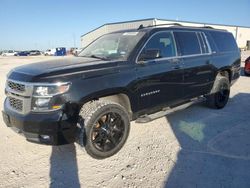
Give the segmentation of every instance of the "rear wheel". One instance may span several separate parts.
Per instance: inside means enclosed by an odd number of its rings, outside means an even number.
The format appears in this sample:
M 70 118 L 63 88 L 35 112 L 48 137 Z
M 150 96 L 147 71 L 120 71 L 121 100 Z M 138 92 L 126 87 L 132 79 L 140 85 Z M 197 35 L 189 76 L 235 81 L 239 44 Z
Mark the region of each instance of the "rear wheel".
M 230 93 L 230 85 L 229 80 L 227 76 L 218 75 L 215 80 L 213 88 L 211 92 L 212 93 L 207 96 L 207 105 L 212 108 L 219 109 L 224 108 L 228 101 Z
M 83 137 L 83 141 L 86 150 L 88 154 L 97 159 L 103 159 L 111 156 L 118 152 L 122 147 L 124 145 L 129 134 L 130 126 L 130 122 L 128 114 L 124 108 L 120 105 L 116 103 L 108 101 L 94 101 L 83 106 L 80 113 L 80 117 L 83 121 L 84 125 Z

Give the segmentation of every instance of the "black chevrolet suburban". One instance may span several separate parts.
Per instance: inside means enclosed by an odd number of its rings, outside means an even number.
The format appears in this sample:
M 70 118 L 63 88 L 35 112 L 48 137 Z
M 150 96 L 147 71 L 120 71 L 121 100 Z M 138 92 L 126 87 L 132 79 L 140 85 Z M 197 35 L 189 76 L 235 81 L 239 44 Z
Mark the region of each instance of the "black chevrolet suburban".
M 131 30 L 125 30 L 107 34 L 99 38 L 86 47 L 77 57 L 67 57 L 18 67 L 10 71 L 7 77 L 5 92 L 7 96 L 4 103 L 3 117 L 5 124 L 23 134 L 28 141 L 51 145 L 61 145 L 76 142 L 86 149 L 87 153 L 95 158 L 100 159 L 112 156 L 122 148 L 129 134 L 130 128 L 130 121 L 146 122 L 163 115 L 183 105 L 203 99 L 211 108 L 220 109 L 227 104 L 231 85 L 240 77 L 240 53 L 233 35 L 227 31 L 210 28 L 195 28 L 176 25 L 142 27 Z

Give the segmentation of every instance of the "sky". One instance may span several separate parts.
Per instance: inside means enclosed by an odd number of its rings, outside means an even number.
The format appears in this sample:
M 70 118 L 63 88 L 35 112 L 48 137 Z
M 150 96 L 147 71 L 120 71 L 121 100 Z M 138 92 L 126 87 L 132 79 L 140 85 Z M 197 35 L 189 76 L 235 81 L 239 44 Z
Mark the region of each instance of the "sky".
M 0 50 L 5 50 L 9 49 L 18 50 L 29 50 L 33 49 L 44 50 L 51 48 L 64 46 L 67 47 L 80 47 L 80 36 L 106 23 L 152 18 L 167 19 L 185 21 L 220 24 L 246 26 L 250 28 L 250 0 L 184 0 L 156 0 L 152 1 L 144 0 L 125 0 L 127 1 L 109 0 L 102 1 L 94 0 L 0 0 Z

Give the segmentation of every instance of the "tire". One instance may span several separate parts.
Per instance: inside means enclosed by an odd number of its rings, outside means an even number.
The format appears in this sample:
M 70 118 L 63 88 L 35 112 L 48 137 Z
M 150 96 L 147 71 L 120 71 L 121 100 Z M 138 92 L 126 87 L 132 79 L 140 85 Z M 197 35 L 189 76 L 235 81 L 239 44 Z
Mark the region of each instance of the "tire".
M 129 134 L 130 128 L 130 121 L 129 116 L 126 110 L 120 105 L 116 103 L 109 101 L 94 101 L 84 105 L 81 110 L 79 115 L 80 122 L 82 122 L 84 130 L 82 132 L 83 136 L 81 137 L 87 153 L 94 158 L 99 159 L 103 159 L 111 156 L 117 153 L 122 147 L 125 143 Z
M 227 76 L 218 75 L 215 80 L 213 88 L 210 94 L 206 97 L 207 99 L 207 105 L 211 108 L 217 109 L 221 109 L 224 108 L 228 101 L 230 93 L 230 85 L 229 80 Z

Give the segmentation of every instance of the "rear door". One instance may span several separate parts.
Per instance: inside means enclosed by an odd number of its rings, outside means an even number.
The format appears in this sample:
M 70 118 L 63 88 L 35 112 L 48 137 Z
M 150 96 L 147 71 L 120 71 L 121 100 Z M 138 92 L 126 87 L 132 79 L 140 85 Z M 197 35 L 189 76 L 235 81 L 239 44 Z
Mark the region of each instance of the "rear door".
M 143 64 L 139 64 L 138 61 L 136 67 L 137 80 L 136 87 L 137 87 L 136 91 L 138 96 L 138 106 L 139 110 L 151 109 L 154 107 L 173 104 L 182 97 L 183 72 L 180 60 L 176 56 L 176 48 L 172 32 L 163 32 L 159 32 L 153 35 L 148 41 L 143 48 L 138 58 L 140 58 L 148 50 L 156 49 L 160 51 L 160 56 L 157 58 L 143 61 Z
M 212 87 L 214 75 L 212 74 L 215 72 L 211 60 L 211 51 L 203 32 L 187 31 L 175 31 L 174 34 L 177 45 L 179 58 L 180 58 L 184 65 L 183 69 L 184 73 L 183 76 L 184 82 L 183 86 L 184 98 L 188 99 L 194 97 L 204 94 L 208 93 Z

